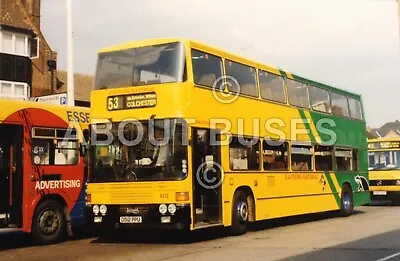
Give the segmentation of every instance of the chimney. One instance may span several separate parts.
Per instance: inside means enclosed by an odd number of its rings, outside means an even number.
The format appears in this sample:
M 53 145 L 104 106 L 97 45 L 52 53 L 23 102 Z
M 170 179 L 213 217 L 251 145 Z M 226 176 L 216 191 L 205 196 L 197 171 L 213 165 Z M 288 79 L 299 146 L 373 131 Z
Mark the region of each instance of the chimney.
M 21 0 L 29 14 L 32 20 L 38 28 L 39 30 L 40 28 L 40 18 L 41 4 L 41 0 Z

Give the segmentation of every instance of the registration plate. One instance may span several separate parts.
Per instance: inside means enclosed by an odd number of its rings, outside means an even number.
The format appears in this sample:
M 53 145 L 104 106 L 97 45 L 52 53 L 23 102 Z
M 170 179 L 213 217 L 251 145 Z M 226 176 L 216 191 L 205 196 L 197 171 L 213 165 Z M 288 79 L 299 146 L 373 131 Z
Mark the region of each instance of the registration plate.
M 142 223 L 142 217 L 140 216 L 121 216 L 120 219 L 120 223 Z
M 385 191 L 373 191 L 373 195 L 387 195 L 387 192 Z

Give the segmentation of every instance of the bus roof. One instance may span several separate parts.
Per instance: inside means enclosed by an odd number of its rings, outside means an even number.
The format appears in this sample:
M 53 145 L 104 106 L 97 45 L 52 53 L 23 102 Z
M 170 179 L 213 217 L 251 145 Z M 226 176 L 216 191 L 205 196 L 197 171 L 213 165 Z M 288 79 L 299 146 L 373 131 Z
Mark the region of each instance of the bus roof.
M 229 52 L 208 44 L 199 41 L 186 38 L 153 38 L 127 42 L 119 44 L 106 47 L 100 50 L 99 53 L 109 52 L 114 51 L 128 49 L 138 47 L 168 43 L 173 42 L 182 42 L 190 46 L 195 46 L 210 50 L 212 52 L 217 55 L 224 57 L 227 56 L 234 59 L 262 69 L 266 68 L 267 70 L 276 71 L 278 70 L 282 76 L 295 79 L 294 80 L 325 89 L 355 98 L 360 99 L 361 95 L 357 93 L 352 92 L 329 85 L 300 76 L 289 72 L 272 65 L 257 61 L 249 59 L 239 55 Z

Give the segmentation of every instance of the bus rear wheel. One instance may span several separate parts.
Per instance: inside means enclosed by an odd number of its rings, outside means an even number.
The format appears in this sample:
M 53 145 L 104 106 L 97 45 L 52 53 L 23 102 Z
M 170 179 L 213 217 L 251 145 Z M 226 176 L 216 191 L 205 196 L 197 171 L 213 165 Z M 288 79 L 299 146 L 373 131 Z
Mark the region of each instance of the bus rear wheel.
M 64 239 L 66 235 L 67 228 L 67 224 L 65 215 L 63 210 L 63 206 L 57 202 L 53 200 L 47 200 L 43 202 L 36 208 L 33 220 L 32 229 L 32 233 L 35 243 L 43 245 L 56 243 Z
M 240 191 L 235 192 L 233 199 L 232 206 L 232 223 L 230 229 L 230 234 L 235 236 L 245 234 L 247 231 L 248 222 L 249 218 L 249 206 L 247 200 L 247 193 L 242 190 L 238 190 Z
M 344 217 L 350 216 L 353 212 L 354 209 L 353 194 L 352 190 L 348 184 L 344 184 L 342 188 L 341 198 L 341 202 L 340 215 Z

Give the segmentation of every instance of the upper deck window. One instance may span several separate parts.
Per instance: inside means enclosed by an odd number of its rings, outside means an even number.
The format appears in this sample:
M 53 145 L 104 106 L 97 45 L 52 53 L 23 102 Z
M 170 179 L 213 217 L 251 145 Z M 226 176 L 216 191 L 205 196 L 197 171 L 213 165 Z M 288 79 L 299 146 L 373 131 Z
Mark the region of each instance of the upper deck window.
M 310 108 L 310 104 L 308 91 L 308 87 L 306 84 L 289 79 L 284 79 L 286 80 L 289 103 L 292 105 L 305 108 Z
M 256 97 L 258 97 L 258 91 L 256 83 L 256 69 L 252 67 L 235 62 L 234 61 L 226 60 L 225 65 L 226 75 L 232 77 L 238 81 L 230 82 L 233 84 L 228 84 L 228 90 L 235 93 L 238 93 Z M 235 85 L 239 84 L 239 86 Z
M 329 92 L 326 90 L 316 87 L 312 86 L 311 85 L 309 89 L 310 91 L 311 101 L 313 110 L 319 111 L 327 113 L 331 113 L 330 101 Z
M 133 48 L 129 49 L 100 53 L 98 57 L 95 84 L 94 89 L 103 89 L 124 87 L 157 84 L 177 82 L 181 82 L 185 80 L 185 69 L 184 48 L 182 43 L 172 43 Z
M 261 96 L 264 99 L 270 100 L 282 103 L 286 103 L 286 99 L 285 92 L 284 82 L 282 77 L 262 70 L 259 70 L 259 82 L 260 86 Z
M 348 102 L 346 96 L 345 96 L 332 92 L 331 95 L 332 111 L 334 115 L 349 117 L 349 111 Z
M 350 113 L 351 118 L 355 119 L 362 120 L 362 115 L 361 104 L 360 100 L 359 100 L 352 98 L 348 98 Z
M 191 53 L 194 79 L 195 84 L 203 86 L 211 87 L 215 84 L 218 84 L 217 79 L 221 77 L 223 73 L 222 68 L 222 60 L 220 57 L 216 56 L 200 51 L 192 49 Z M 214 86 L 219 88 L 221 86 Z

